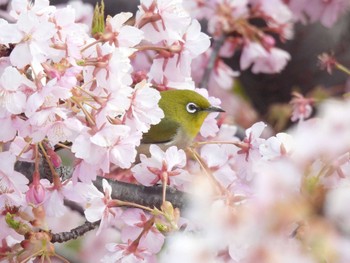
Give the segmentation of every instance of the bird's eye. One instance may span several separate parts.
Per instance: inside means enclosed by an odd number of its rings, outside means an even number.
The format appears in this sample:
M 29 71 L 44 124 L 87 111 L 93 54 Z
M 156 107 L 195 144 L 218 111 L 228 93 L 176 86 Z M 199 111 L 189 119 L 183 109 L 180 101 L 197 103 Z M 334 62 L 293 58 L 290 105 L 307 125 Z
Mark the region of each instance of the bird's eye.
M 187 104 L 186 107 L 187 112 L 191 113 L 192 114 L 198 111 L 199 107 L 194 103 L 191 102 Z

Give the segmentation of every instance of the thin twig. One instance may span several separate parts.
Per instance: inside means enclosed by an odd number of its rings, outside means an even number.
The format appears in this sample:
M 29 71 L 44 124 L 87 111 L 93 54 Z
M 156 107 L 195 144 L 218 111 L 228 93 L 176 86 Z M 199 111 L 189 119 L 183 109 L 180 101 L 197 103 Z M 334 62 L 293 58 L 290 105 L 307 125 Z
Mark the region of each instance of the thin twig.
M 204 88 L 207 89 L 208 84 L 210 77 L 210 76 L 215 65 L 216 60 L 219 52 L 225 40 L 226 36 L 223 34 L 218 38 L 214 40 L 212 48 L 212 51 L 210 55 L 208 63 L 203 75 L 202 80 L 200 84 L 200 88 Z
M 149 208 L 150 207 L 143 206 L 139 204 L 135 203 L 127 202 L 119 200 L 116 200 L 114 199 L 116 206 L 121 207 L 123 206 L 131 208 L 139 208 L 152 213 L 153 209 Z
M 77 227 L 73 229 L 68 232 L 62 232 L 54 234 L 52 234 L 51 242 L 54 243 L 61 243 L 66 242 L 70 240 L 75 239 L 96 228 L 100 223 L 100 221 L 93 222 L 93 223 L 86 221 L 84 224 Z
M 215 187 L 215 190 L 220 194 L 221 194 L 227 191 L 226 190 L 217 180 L 209 170 L 209 169 L 204 162 L 201 157 L 198 153 L 194 148 L 189 147 L 188 149 L 194 158 L 198 163 L 202 169 L 204 173 L 210 181 L 211 182 L 212 182 Z

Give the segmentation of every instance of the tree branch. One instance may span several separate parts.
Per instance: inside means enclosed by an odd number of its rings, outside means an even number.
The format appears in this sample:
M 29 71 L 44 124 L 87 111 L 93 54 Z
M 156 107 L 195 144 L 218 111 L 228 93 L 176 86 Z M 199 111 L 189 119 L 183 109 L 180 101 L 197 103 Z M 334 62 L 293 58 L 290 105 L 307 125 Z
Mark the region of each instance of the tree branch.
M 146 187 L 146 186 L 127 183 L 105 179 L 110 183 L 112 187 L 112 198 L 124 201 L 136 203 L 141 205 L 150 207 L 151 208 L 155 207 L 160 208 L 162 201 L 162 187 L 158 186 Z M 185 207 L 186 201 L 188 199 L 188 195 L 171 187 L 167 187 L 166 197 L 167 201 L 172 202 L 173 206 L 181 209 Z M 102 178 L 98 177 L 94 184 L 99 190 L 102 190 Z
M 160 208 L 162 201 L 162 187 L 158 186 L 146 187 L 146 186 L 127 183 L 105 179 L 110 183 L 112 187 L 111 198 L 116 199 L 123 201 L 131 202 L 152 208 L 155 207 Z M 167 193 L 166 197 L 168 201 L 172 203 L 174 207 L 176 207 L 180 209 L 184 208 L 186 204 L 186 200 L 189 200 L 189 196 L 185 193 L 177 190 L 171 187 L 167 187 Z M 32 182 L 32 176 L 34 169 L 34 163 L 18 161 L 15 166 L 15 170 L 23 174 Z M 72 170 L 70 167 L 62 166 L 59 171 L 60 176 L 66 179 L 71 177 Z M 40 165 L 40 173 L 43 179 L 48 177 L 47 172 L 44 165 Z M 99 190 L 102 190 L 102 178 L 98 177 L 94 184 Z M 76 210 L 69 200 L 64 202 L 73 209 Z
M 112 185 L 112 190 L 111 197 L 118 200 L 130 202 L 153 208 L 154 207 L 160 208 L 162 201 L 162 186 L 157 186 L 149 187 L 105 179 Z M 94 229 L 100 225 L 100 220 L 92 223 L 87 221 L 85 223 L 67 232 L 63 232 L 52 234 L 51 243 L 62 243 L 79 237 L 83 235 L 87 232 Z M 184 208 L 188 199 L 188 195 L 171 187 L 168 187 L 166 196 L 168 201 L 172 203 L 174 207 L 180 208 L 180 209 Z M 31 181 L 34 170 L 34 163 L 19 161 L 15 164 L 15 170 L 23 174 Z M 64 204 L 73 210 L 79 212 L 83 217 L 84 213 L 83 208 L 78 204 L 69 200 L 64 200 Z M 66 179 L 71 177 L 72 171 L 71 167 L 62 166 L 58 172 L 62 178 Z M 40 167 L 40 175 L 44 178 L 50 179 L 45 165 L 43 163 Z M 99 190 L 102 190 L 102 177 L 98 177 L 94 184 Z
M 96 228 L 100 223 L 100 221 L 93 222 L 93 223 L 86 221 L 84 224 L 77 227 L 73 229 L 68 232 L 62 232 L 54 234 L 52 234 L 51 238 L 51 242 L 54 243 L 61 243 L 66 242 L 70 240 L 75 239 L 83 235 L 87 232 Z

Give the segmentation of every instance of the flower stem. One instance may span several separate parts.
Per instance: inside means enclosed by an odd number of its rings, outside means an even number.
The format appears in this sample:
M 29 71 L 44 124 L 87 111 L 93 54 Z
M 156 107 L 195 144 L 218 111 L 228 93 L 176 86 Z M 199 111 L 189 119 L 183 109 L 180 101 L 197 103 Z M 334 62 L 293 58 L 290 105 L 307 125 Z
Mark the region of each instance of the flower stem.
M 120 206 L 125 206 L 138 208 L 151 212 L 154 210 L 150 208 L 136 203 L 126 201 L 116 200 L 117 199 L 113 200 L 115 202 L 110 202 L 115 204 L 113 205 Z
M 336 63 L 335 65 L 337 69 L 349 75 L 350 75 L 350 70 L 346 67 L 343 65 L 339 63 Z
M 191 152 L 193 156 L 199 164 L 204 172 L 208 178 L 215 186 L 216 190 L 218 193 L 222 193 L 226 192 L 226 188 L 225 190 L 220 184 L 208 170 L 208 169 L 204 163 L 201 157 L 195 149 L 188 147 L 189 151 Z
M 83 52 L 87 49 L 93 46 L 94 45 L 95 45 L 103 41 L 101 40 L 97 40 L 89 44 L 80 50 L 82 51 L 80 52 Z
M 39 146 L 49 166 L 50 170 L 52 174 L 53 182 L 54 186 L 59 189 L 62 186 L 59 175 L 57 173 L 46 151 L 42 144 L 43 143 L 38 143 Z

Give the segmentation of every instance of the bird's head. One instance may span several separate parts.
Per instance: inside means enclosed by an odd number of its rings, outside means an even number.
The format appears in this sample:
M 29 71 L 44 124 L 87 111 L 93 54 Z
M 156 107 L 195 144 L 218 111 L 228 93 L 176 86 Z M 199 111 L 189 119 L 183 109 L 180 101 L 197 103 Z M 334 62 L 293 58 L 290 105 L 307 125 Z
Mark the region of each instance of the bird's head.
M 205 119 L 209 113 L 214 112 L 225 112 L 221 108 L 215 107 L 211 105 L 207 99 L 198 93 L 194 91 L 190 90 L 169 90 L 161 92 L 161 98 L 159 104 L 163 111 L 165 116 L 164 118 L 176 122 L 190 138 L 194 138 L 198 133 Z

